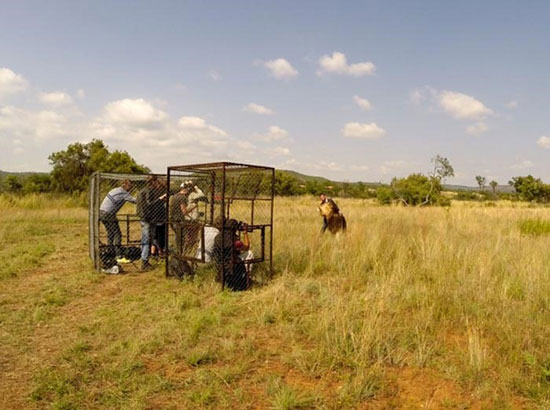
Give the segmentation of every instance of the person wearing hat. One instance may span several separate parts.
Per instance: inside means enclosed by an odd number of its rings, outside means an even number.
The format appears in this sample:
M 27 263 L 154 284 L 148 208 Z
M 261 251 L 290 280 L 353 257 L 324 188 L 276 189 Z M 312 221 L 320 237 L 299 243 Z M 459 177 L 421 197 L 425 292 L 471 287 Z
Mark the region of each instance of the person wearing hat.
M 189 194 L 193 186 L 193 181 L 183 181 L 180 186 L 180 191 L 172 196 L 170 199 L 169 207 L 170 211 L 170 225 L 175 233 L 176 239 L 176 245 L 177 253 L 181 254 L 183 251 L 183 235 L 185 219 L 188 212 L 188 200 Z

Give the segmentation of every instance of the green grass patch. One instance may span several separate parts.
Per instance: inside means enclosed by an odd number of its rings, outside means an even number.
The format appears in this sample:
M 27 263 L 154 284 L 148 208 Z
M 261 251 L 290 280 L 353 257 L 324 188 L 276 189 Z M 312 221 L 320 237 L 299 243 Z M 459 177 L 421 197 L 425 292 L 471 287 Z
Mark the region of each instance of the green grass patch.
M 527 219 L 519 222 L 519 228 L 521 233 L 527 235 L 536 235 L 534 236 L 542 235 L 546 235 L 550 234 L 550 220 L 534 219 Z
M 319 408 L 323 401 L 317 396 L 307 392 L 292 388 L 279 378 L 275 378 L 270 380 L 267 387 L 267 393 L 270 398 L 271 406 L 270 408 L 274 410 L 302 410 Z

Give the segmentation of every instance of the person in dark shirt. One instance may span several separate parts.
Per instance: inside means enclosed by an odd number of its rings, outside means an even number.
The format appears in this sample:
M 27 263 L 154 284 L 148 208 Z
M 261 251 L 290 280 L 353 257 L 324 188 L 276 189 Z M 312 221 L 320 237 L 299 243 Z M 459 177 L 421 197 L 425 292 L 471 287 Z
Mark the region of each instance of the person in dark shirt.
M 160 179 L 157 176 L 153 175 L 148 177 L 145 188 L 138 193 L 137 204 L 137 213 L 140 218 L 140 223 L 142 228 L 141 243 L 141 254 L 142 270 L 147 270 L 151 268 L 149 261 L 150 252 L 152 243 L 155 238 L 156 226 L 163 223 L 165 212 L 165 201 L 164 203 L 165 192 L 164 187 Z
M 319 199 L 320 197 L 320 202 L 321 201 L 319 205 L 322 205 L 326 203 L 330 203 L 335 213 L 339 214 L 340 212 L 339 208 L 335 202 L 332 198 L 328 197 L 323 193 L 321 193 Z M 323 224 L 321 229 L 321 233 L 324 233 L 328 227 L 328 223 L 326 217 L 323 217 Z
M 192 183 L 184 182 L 180 186 L 180 191 L 172 196 L 170 199 L 170 207 L 169 205 L 170 213 L 170 227 L 174 230 L 176 238 L 176 245 L 177 253 L 182 254 L 183 250 L 183 235 L 185 220 L 185 218 L 188 212 L 188 196 L 193 185 Z
M 248 226 L 244 223 L 240 223 L 234 219 L 230 219 L 225 222 L 225 226 L 218 234 L 214 240 L 213 257 L 217 272 L 217 280 L 221 281 L 224 280 L 226 286 L 232 290 L 244 290 L 248 288 L 250 283 L 250 274 L 252 266 L 249 262 L 253 258 L 253 254 L 250 249 L 251 245 L 248 233 Z M 241 231 L 243 236 L 241 241 L 240 233 Z

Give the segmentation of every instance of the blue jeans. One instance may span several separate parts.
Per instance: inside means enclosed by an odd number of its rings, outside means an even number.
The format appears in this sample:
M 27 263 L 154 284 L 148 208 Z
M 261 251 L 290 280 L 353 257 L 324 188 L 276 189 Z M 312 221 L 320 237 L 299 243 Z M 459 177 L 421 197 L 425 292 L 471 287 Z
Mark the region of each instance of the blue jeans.
M 140 221 L 141 227 L 141 261 L 148 261 L 150 252 L 151 238 L 151 232 L 154 225 L 148 222 L 144 221 Z

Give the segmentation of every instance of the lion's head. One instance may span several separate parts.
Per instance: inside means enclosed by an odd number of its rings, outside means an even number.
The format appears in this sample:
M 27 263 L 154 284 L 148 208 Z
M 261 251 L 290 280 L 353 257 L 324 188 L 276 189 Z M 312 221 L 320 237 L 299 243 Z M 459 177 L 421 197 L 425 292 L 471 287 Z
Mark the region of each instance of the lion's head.
M 325 202 L 319 206 L 319 211 L 321 216 L 326 218 L 327 220 L 331 218 L 334 215 L 335 211 L 333 204 L 329 202 Z

